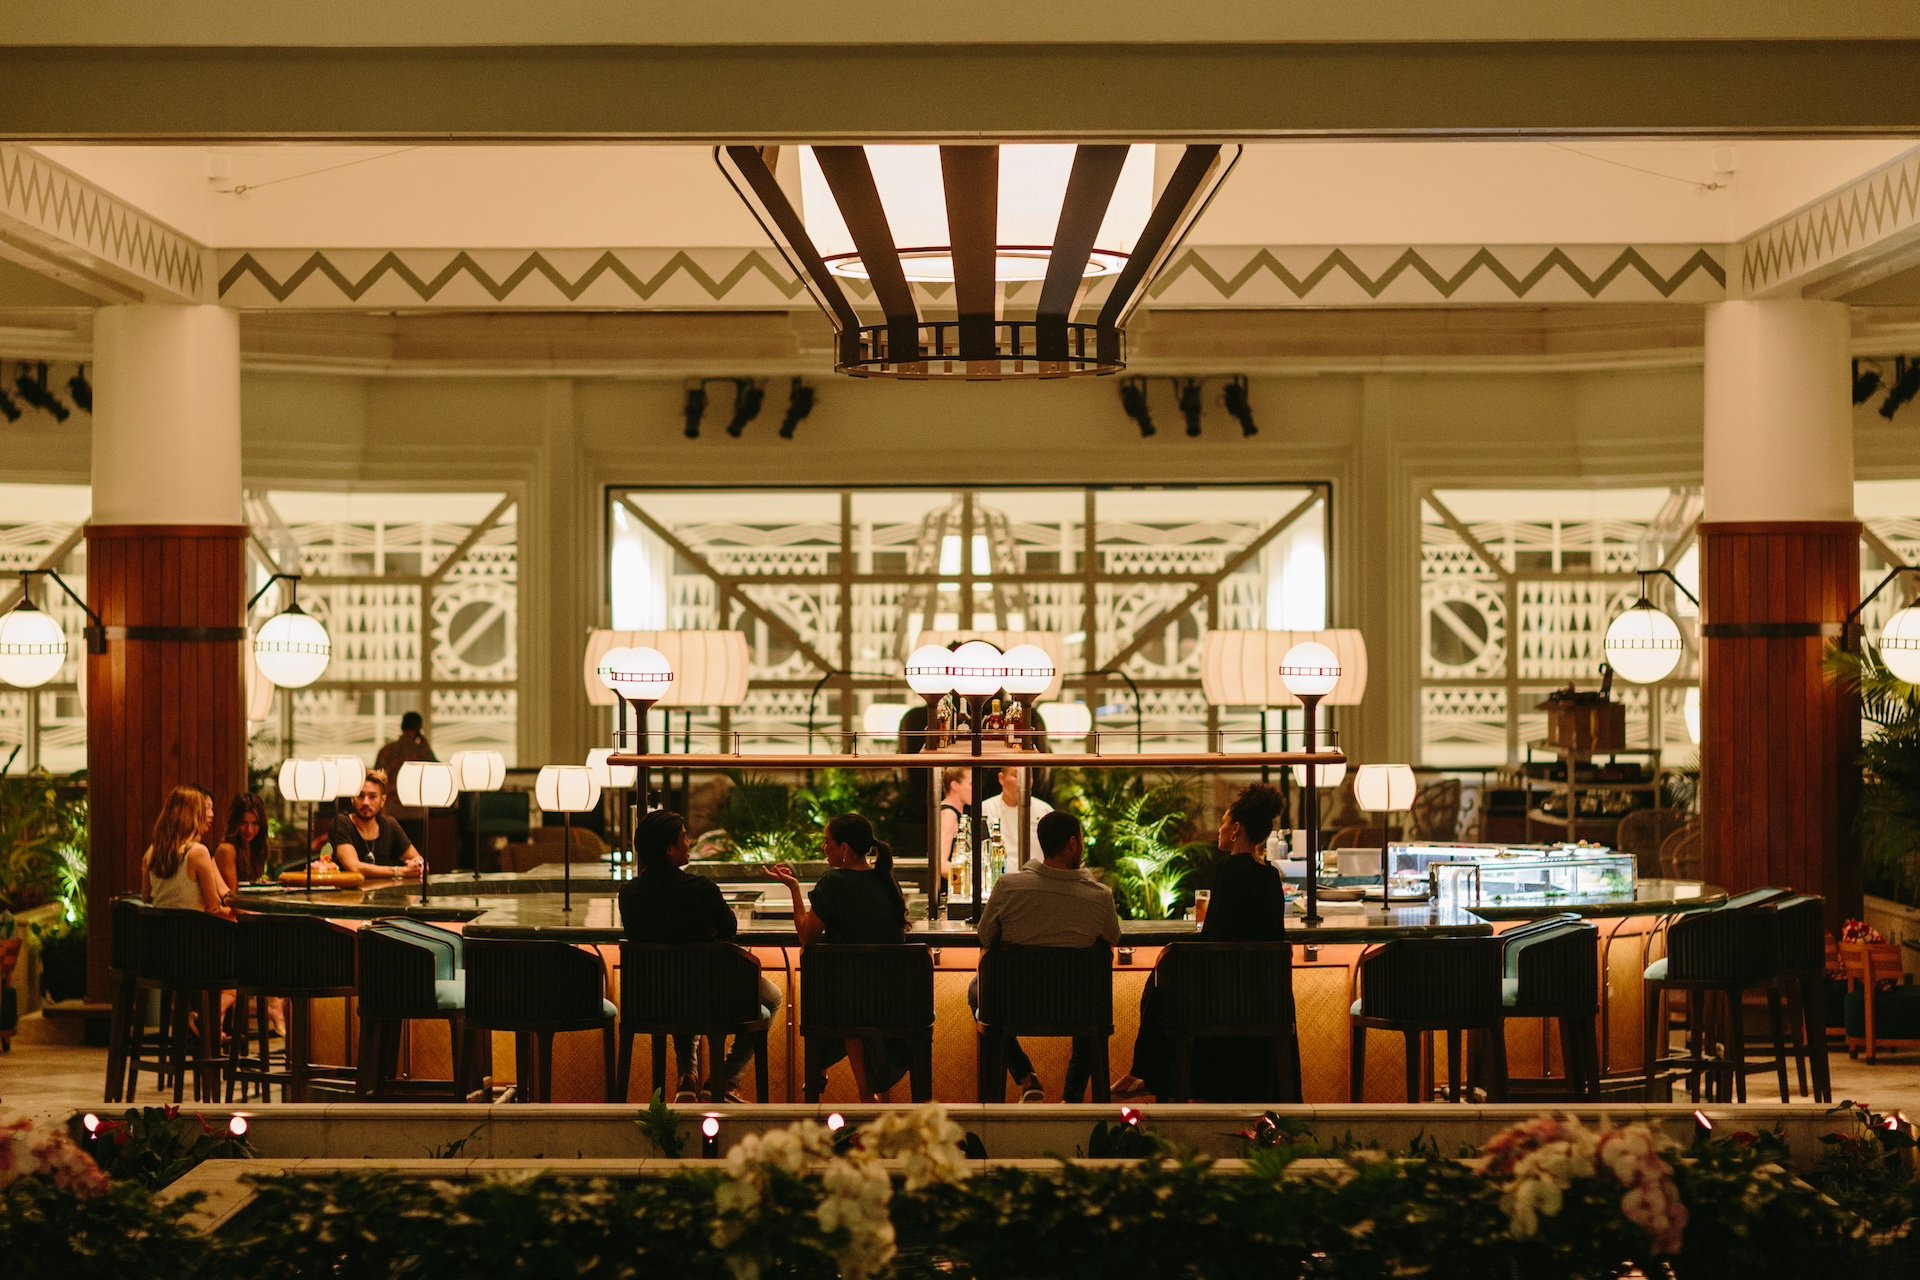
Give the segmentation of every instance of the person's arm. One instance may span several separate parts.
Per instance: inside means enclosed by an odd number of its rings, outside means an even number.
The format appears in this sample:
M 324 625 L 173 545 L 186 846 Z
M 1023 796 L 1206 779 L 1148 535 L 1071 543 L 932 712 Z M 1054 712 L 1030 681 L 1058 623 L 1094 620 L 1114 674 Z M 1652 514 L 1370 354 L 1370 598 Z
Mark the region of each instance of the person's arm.
M 704 911 L 708 918 L 716 940 L 733 940 L 738 932 L 738 923 L 733 910 L 717 885 L 703 877 L 693 877 L 696 890 L 704 900 Z
M 150 847 L 141 862 L 140 895 L 142 900 L 150 903 L 152 898 L 151 874 L 148 859 L 152 853 Z
M 200 888 L 204 911 L 228 919 L 234 919 L 234 913 L 225 904 L 226 887 L 211 856 L 203 845 L 195 844 L 188 852 L 186 856 L 189 871 Z
M 958 835 L 959 819 L 957 813 L 943 803 L 939 811 L 938 844 L 936 855 L 939 882 L 944 883 L 949 875 L 953 844 Z
M 1003 895 L 1004 882 L 996 882 L 982 913 L 975 930 L 980 947 L 984 949 L 995 944 L 1002 935 Z
M 1100 936 L 1110 945 L 1117 945 L 1121 937 L 1121 926 L 1116 903 L 1110 892 L 1108 898 L 1106 919 L 1103 923 Z
M 237 892 L 239 885 L 237 866 L 237 852 L 231 843 L 223 841 L 218 844 L 214 853 L 215 865 L 229 893 Z
M 794 872 L 786 863 L 776 863 L 766 871 L 768 875 L 786 885 L 791 896 L 792 910 L 796 932 L 802 946 L 811 945 L 825 933 L 825 922 L 809 909 Z
M 400 844 L 405 846 L 400 854 L 399 863 L 394 872 L 395 878 L 417 878 L 424 872 L 424 858 L 411 843 L 410 838 L 396 820 L 385 819 L 390 824 L 389 833 L 397 837 Z M 431 821 L 430 813 L 423 821 Z

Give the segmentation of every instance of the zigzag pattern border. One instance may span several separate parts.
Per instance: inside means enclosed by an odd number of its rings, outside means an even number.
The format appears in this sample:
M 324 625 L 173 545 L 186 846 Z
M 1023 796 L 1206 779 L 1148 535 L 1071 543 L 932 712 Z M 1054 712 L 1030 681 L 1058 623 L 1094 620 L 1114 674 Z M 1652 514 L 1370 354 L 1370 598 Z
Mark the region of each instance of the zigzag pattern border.
M 1748 292 L 1765 287 L 1811 265 L 1878 238 L 1899 225 L 1920 219 L 1920 149 L 1915 149 L 1814 205 L 1767 227 L 1743 242 L 1742 283 Z
M 283 280 L 277 278 L 251 253 L 244 253 L 222 274 L 217 291 L 223 298 L 245 277 L 259 284 L 277 302 L 286 303 L 300 287 L 317 275 L 333 285 L 349 302 L 357 302 L 389 277 L 403 283 L 424 302 L 430 302 L 462 276 L 478 286 L 497 302 L 504 302 L 528 280 L 538 275 L 570 302 L 578 301 L 596 282 L 609 275 L 623 282 L 642 302 L 650 299 L 679 275 L 685 275 L 718 302 L 750 275 L 758 274 L 789 300 L 799 297 L 803 286 L 755 249 L 719 277 L 708 272 L 684 250 L 675 251 L 658 270 L 643 278 L 610 250 L 601 253 L 578 277 L 570 279 L 538 251 L 532 252 L 511 271 L 497 279 L 466 251 L 458 252 L 429 277 L 416 272 L 396 251 L 388 251 L 357 278 L 351 278 L 322 251 L 313 252 Z
M 1553 247 L 1523 273 L 1506 265 L 1489 246 L 1477 249 L 1458 269 L 1448 273 L 1434 266 L 1416 249 L 1408 246 L 1378 275 L 1368 273 L 1343 249 L 1334 249 L 1302 275 L 1293 273 L 1270 249 L 1262 249 L 1230 276 L 1213 267 L 1198 249 L 1188 249 L 1160 275 L 1149 292 L 1154 298 L 1163 295 L 1185 272 L 1196 272 L 1225 299 L 1231 299 L 1264 271 L 1296 297 L 1303 300 L 1337 270 L 1372 299 L 1377 299 L 1410 271 L 1424 281 L 1443 300 L 1448 300 L 1483 272 L 1507 288 L 1517 300 L 1524 299 L 1556 270 L 1595 301 L 1624 274 L 1632 272 L 1665 298 L 1670 298 L 1693 277 L 1701 272 L 1723 289 L 1726 283 L 1725 267 L 1706 247 L 1697 248 L 1670 276 L 1655 268 L 1637 248 L 1626 247 L 1597 274 L 1589 274 L 1563 248 Z
M 21 147 L 0 145 L 0 209 L 100 254 L 119 265 L 165 285 L 183 295 L 198 298 L 203 282 L 200 246 L 49 161 Z

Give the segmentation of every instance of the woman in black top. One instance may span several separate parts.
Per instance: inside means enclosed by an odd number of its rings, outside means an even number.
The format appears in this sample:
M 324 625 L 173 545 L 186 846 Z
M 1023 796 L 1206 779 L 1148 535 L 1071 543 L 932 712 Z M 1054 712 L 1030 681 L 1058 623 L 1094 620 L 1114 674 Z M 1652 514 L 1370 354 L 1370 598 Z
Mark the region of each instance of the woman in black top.
M 691 842 L 684 818 L 665 809 L 648 813 L 637 825 L 633 837 L 641 874 L 621 887 L 618 905 L 626 939 L 643 944 L 692 944 L 735 939 L 738 930 L 735 915 L 714 882 L 683 870 L 690 859 Z M 751 1058 L 752 1043 L 739 1036 L 704 1091 L 710 1101 L 742 1101 L 734 1092 L 734 1084 Z M 696 1101 L 701 1094 L 694 1036 L 675 1036 L 675 1050 L 681 1073 L 674 1101 Z M 758 987 L 762 1016 L 771 1017 L 783 1002 L 781 990 L 762 976 Z
M 936 885 L 947 884 L 951 859 L 954 855 L 962 818 L 971 802 L 972 769 L 964 767 L 951 767 L 942 770 L 943 798 L 939 808 L 939 821 L 937 847 L 938 870 Z
M 1208 914 L 1199 933 L 1208 942 L 1253 942 L 1285 940 L 1285 907 L 1283 882 L 1277 869 L 1264 860 L 1264 844 L 1284 806 L 1280 792 L 1270 785 L 1256 783 L 1245 787 L 1227 809 L 1217 835 L 1218 847 L 1227 855 L 1216 865 Z M 1150 980 L 1143 993 L 1131 1074 L 1112 1084 L 1113 1097 L 1164 1096 L 1171 1082 L 1172 1047 L 1160 1024 L 1155 1006 L 1155 983 Z M 1196 1095 L 1245 1092 L 1240 1072 L 1234 1069 L 1244 1054 L 1235 1042 L 1225 1041 L 1228 1051 L 1196 1055 L 1197 1064 L 1213 1064 L 1221 1069 L 1201 1073 L 1219 1079 L 1196 1079 Z
M 804 947 L 817 943 L 865 945 L 903 943 L 908 926 L 905 897 L 894 877 L 891 848 L 875 836 L 871 822 L 859 814 L 842 814 L 828 820 L 821 847 L 830 869 L 817 880 L 809 904 L 790 866 L 777 863 L 768 873 L 790 889 L 796 931 Z M 815 1060 L 823 1073 L 844 1054 L 850 1061 L 861 1100 L 876 1101 L 905 1073 L 907 1057 L 904 1047 L 888 1041 L 872 1039 L 818 1045 Z

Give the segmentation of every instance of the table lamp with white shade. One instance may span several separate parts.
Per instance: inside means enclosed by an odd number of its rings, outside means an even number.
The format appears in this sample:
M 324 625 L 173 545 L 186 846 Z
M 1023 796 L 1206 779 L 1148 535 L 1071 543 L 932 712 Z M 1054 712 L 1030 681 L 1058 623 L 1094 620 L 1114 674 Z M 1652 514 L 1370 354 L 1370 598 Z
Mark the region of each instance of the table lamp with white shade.
M 396 796 L 403 806 L 428 810 L 453 806 L 458 801 L 459 789 L 456 776 L 450 763 L 435 761 L 409 761 L 401 764 L 396 781 Z M 422 865 L 422 880 L 421 905 L 427 904 L 430 875 L 430 847 L 421 849 Z M 430 846 L 432 814 L 428 813 L 422 823 L 422 845 Z
M 311 806 L 333 799 L 332 771 L 319 759 L 287 758 L 279 769 L 278 781 L 281 796 L 286 802 Z M 311 894 L 313 853 L 312 824 L 313 809 L 309 808 L 306 859 L 306 892 Z
M 1343 669 L 1339 658 L 1330 647 L 1320 642 L 1310 640 L 1293 645 L 1283 656 L 1276 670 L 1287 692 L 1300 702 L 1305 712 L 1304 750 L 1310 754 L 1316 751 L 1317 709 L 1320 701 L 1334 691 L 1342 678 Z M 1304 922 L 1310 926 L 1321 923 L 1317 907 L 1317 884 L 1319 872 L 1319 805 L 1317 767 L 1309 760 L 1305 766 L 1303 797 L 1304 822 L 1307 833 L 1306 904 Z
M 1091 705 L 1085 702 L 1048 702 L 1039 710 L 1049 735 L 1079 737 L 1084 738 L 1092 732 L 1094 719 Z
M 1383 911 L 1391 906 L 1390 814 L 1412 810 L 1417 788 L 1416 779 L 1411 766 L 1406 764 L 1362 765 L 1356 773 L 1354 791 L 1356 803 L 1363 810 L 1379 813 L 1382 819 L 1382 837 L 1381 862 Z
M 332 789 L 333 811 L 336 819 L 342 811 L 344 802 L 350 802 L 356 795 L 366 777 L 367 767 L 360 756 L 335 754 L 318 757 L 329 770 Z M 394 780 L 388 779 L 388 787 L 392 786 Z
M 571 817 L 575 813 L 591 812 L 600 803 L 601 789 L 592 769 L 585 765 L 546 765 L 540 771 L 536 780 L 535 795 L 537 803 L 544 813 L 559 812 L 563 815 L 563 913 L 570 913 Z
M 630 806 L 627 802 L 627 793 L 637 785 L 638 767 L 633 765 L 615 766 L 610 761 L 613 751 L 607 748 L 595 748 L 589 752 L 585 762 L 602 792 L 603 799 L 609 794 L 621 796 L 620 812 L 616 812 L 616 845 L 613 855 L 613 862 L 617 868 L 625 855 L 623 851 L 631 851 L 632 822 Z
M 447 761 L 453 772 L 456 786 L 463 797 L 483 792 L 498 792 L 504 785 L 506 768 L 503 753 L 492 750 L 469 750 L 455 753 Z M 475 847 L 472 874 L 477 879 L 481 873 L 479 849 Z

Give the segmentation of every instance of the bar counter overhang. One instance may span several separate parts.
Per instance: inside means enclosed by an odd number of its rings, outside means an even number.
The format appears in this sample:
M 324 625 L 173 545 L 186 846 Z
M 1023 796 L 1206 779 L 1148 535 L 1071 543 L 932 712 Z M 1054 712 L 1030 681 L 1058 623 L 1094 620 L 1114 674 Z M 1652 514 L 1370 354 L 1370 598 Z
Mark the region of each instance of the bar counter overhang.
M 1695 881 L 1640 880 L 1631 894 L 1502 901 L 1481 906 L 1322 904 L 1324 922 L 1314 927 L 1290 916 L 1286 935 L 1294 947 L 1293 972 L 1304 1101 L 1325 1103 L 1349 1100 L 1348 1018 L 1361 958 L 1373 946 L 1401 937 L 1483 936 L 1531 919 L 1572 911 L 1597 925 L 1602 995 L 1597 1028 L 1603 1078 L 1631 1079 L 1636 1098 L 1641 1064 L 1642 976 L 1646 965 L 1664 953 L 1664 923 L 1675 914 L 1718 905 L 1726 893 Z M 418 884 L 395 883 L 375 889 L 247 895 L 243 910 L 314 913 L 349 924 L 398 914 L 433 922 L 480 938 L 562 940 L 596 951 L 609 971 L 609 997 L 618 1000 L 619 926 L 614 895 L 622 883 L 606 865 L 573 870 L 573 911 L 562 911 L 558 870 L 436 877 L 422 906 Z M 916 921 L 908 939 L 932 947 L 935 960 L 934 1094 L 942 1101 L 974 1101 L 976 1045 L 965 992 L 978 960 L 978 941 L 969 923 Z M 787 994 L 770 1042 L 771 1102 L 800 1100 L 797 1005 L 800 947 L 790 922 L 758 919 L 741 925 L 737 942 L 755 953 L 767 977 Z M 1117 1075 L 1130 1060 L 1141 992 L 1164 945 L 1199 934 L 1191 921 L 1125 921 L 1114 957 L 1114 1029 L 1109 1051 Z M 597 1036 L 561 1035 L 554 1045 L 554 1101 L 591 1102 L 605 1097 Z M 1509 1067 L 1514 1079 L 1561 1075 L 1558 1029 L 1542 1019 L 1508 1023 Z M 414 1026 L 407 1040 L 408 1065 L 415 1076 L 445 1077 L 452 1067 L 449 1043 L 443 1026 Z M 315 1050 L 323 1056 L 350 1053 L 355 1030 L 340 1001 L 323 1001 L 315 1007 Z M 1398 1052 L 1369 1055 L 1364 1100 L 1402 1102 L 1405 1088 Z M 1051 1096 L 1057 1097 L 1069 1046 L 1065 1040 L 1037 1040 L 1026 1045 Z M 637 1051 L 627 1097 L 644 1100 L 655 1090 L 646 1053 Z M 494 1037 L 495 1080 L 513 1078 L 513 1037 Z M 830 1076 L 826 1102 L 855 1101 L 844 1067 Z

